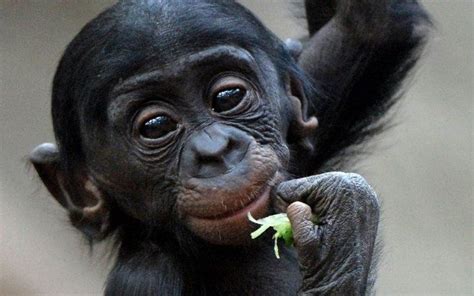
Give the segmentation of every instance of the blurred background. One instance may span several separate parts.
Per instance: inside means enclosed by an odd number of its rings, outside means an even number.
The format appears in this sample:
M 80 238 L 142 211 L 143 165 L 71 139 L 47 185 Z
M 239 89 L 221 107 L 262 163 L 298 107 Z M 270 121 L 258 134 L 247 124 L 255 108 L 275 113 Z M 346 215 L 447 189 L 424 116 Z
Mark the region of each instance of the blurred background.
M 422 1 L 434 18 L 436 29 L 428 49 L 410 84 L 410 88 L 403 100 L 396 108 L 396 127 L 375 140 L 376 148 L 372 156 L 361 162 L 357 168 L 375 188 L 383 202 L 382 232 L 385 246 L 380 266 L 378 285 L 378 295 L 473 295 L 473 82 L 473 2 L 458 0 Z M 85 23 L 115 1 L 0 0 L 0 247 L 0 295 L 86 295 L 101 294 L 109 264 L 101 246 L 91 255 L 87 246 L 78 233 L 68 225 L 65 213 L 40 184 L 33 172 L 26 169 L 26 155 L 38 144 L 53 140 L 50 112 L 50 86 L 57 62 L 67 44 Z M 265 0 L 249 1 L 242 2 L 253 11 L 281 38 L 303 36 L 305 31 L 304 21 L 294 18 L 295 10 L 288 1 Z

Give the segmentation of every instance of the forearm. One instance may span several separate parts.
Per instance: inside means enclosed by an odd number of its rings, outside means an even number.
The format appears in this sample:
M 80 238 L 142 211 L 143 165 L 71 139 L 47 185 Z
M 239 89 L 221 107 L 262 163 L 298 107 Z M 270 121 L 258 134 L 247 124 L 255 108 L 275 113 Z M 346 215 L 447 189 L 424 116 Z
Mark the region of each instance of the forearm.
M 320 30 L 309 39 L 299 60 L 299 64 L 318 84 L 337 92 L 328 95 L 338 97 L 351 94 L 351 90 L 357 90 L 358 81 L 364 81 L 376 68 L 383 69 L 382 75 L 388 78 L 400 68 L 411 62 L 407 57 L 411 56 L 423 42 L 427 30 L 423 30 L 421 24 L 429 24 L 429 19 L 423 8 L 415 1 L 406 1 L 367 0 L 363 1 L 328 1 L 337 8 L 332 17 Z M 319 12 L 307 10 L 308 23 L 311 28 L 316 28 L 323 18 L 321 15 L 331 11 L 330 4 L 324 4 L 324 8 Z M 306 8 L 317 10 L 316 1 L 306 1 Z

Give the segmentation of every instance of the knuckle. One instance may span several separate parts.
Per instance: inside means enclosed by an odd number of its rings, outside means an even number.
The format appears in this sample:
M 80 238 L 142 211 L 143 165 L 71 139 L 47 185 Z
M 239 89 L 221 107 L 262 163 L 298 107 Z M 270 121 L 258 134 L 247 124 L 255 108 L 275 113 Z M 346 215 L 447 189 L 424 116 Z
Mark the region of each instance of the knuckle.
M 368 184 L 365 178 L 359 174 L 355 173 L 346 173 L 348 179 L 349 178 L 353 183 L 362 184 L 366 184 L 368 187 Z
M 292 189 L 291 191 L 292 186 L 291 181 L 287 181 L 279 184 L 276 191 L 276 194 L 281 196 L 285 197 L 289 195 L 291 195 Z
M 377 195 L 373 189 L 366 180 L 365 178 L 358 174 L 352 173 L 348 173 L 348 179 L 350 183 L 349 188 L 356 193 L 355 195 L 359 203 L 363 204 L 365 208 L 374 211 L 379 211 L 380 205 Z
M 335 172 L 329 172 L 331 173 L 326 173 L 321 175 L 320 183 L 324 185 L 324 184 L 329 185 L 337 185 L 337 187 L 348 189 L 353 189 L 354 185 L 359 183 L 361 184 L 366 183 L 365 179 L 361 176 L 357 174 L 353 173 Z
M 320 178 L 318 178 L 320 182 L 325 183 L 337 182 L 336 181 L 347 179 L 346 178 L 347 173 L 341 172 L 335 171 L 337 172 L 332 172 L 324 173 L 320 175 L 317 176 Z
M 309 181 L 304 178 L 300 179 L 297 179 L 283 182 L 278 185 L 276 191 L 276 195 L 284 199 L 288 199 L 292 200 L 299 199 L 303 196 L 304 196 L 304 193 L 310 184 Z
M 290 190 L 288 188 L 288 182 L 283 182 L 285 183 L 282 183 L 276 188 L 275 193 L 276 195 L 285 198 L 283 197 L 287 197 L 288 193 Z
M 368 183 L 365 178 L 360 175 L 361 174 L 353 173 L 344 173 L 344 179 L 343 181 L 345 186 L 351 189 L 358 189 L 366 187 L 370 186 L 368 184 Z
M 321 197 L 328 198 L 337 194 L 341 180 L 344 180 L 344 173 L 340 172 L 330 172 L 328 173 L 321 174 L 312 177 L 311 181 L 311 189 L 312 187 L 311 193 L 314 198 Z

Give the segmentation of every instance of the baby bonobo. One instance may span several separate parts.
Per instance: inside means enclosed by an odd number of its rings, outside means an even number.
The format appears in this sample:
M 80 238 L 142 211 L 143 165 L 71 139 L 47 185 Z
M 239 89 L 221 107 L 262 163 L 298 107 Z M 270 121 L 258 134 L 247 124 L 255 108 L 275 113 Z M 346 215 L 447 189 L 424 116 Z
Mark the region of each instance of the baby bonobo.
M 68 46 L 60 62 L 53 82 L 52 115 L 57 144 L 44 143 L 31 152 L 31 161 L 51 194 L 69 213 L 70 220 L 92 243 L 106 239 L 115 239 L 118 250 L 115 264 L 109 275 L 105 295 L 363 295 L 371 293 L 375 278 L 375 246 L 379 216 L 377 196 L 364 179 L 356 174 L 339 172 L 356 146 L 381 129 L 381 120 L 398 95 L 403 80 L 415 63 L 425 40 L 429 19 L 422 7 L 413 0 L 315 0 L 305 2 L 309 34 L 304 44 L 294 40 L 282 42 L 241 5 L 229 0 L 174 1 L 119 1 L 87 24 Z M 248 212 L 257 219 L 280 212 L 287 213 L 293 231 L 294 247 L 279 246 L 281 259 L 274 258 L 272 233 L 253 241 L 249 234 L 258 227 L 247 219 Z

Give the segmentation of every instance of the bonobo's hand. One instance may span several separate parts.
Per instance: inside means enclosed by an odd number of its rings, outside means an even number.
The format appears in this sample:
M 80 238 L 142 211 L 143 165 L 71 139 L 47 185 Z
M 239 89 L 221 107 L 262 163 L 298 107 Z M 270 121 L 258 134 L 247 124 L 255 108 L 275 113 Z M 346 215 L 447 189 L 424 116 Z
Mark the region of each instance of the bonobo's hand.
M 379 206 L 376 194 L 364 179 L 360 175 L 348 173 L 333 172 L 314 176 L 283 182 L 276 188 L 276 196 L 290 204 L 286 210 L 293 229 L 295 245 L 299 258 L 299 262 L 303 277 L 303 281 L 298 295 L 367 295 L 373 283 L 370 274 L 374 247 L 379 219 Z

